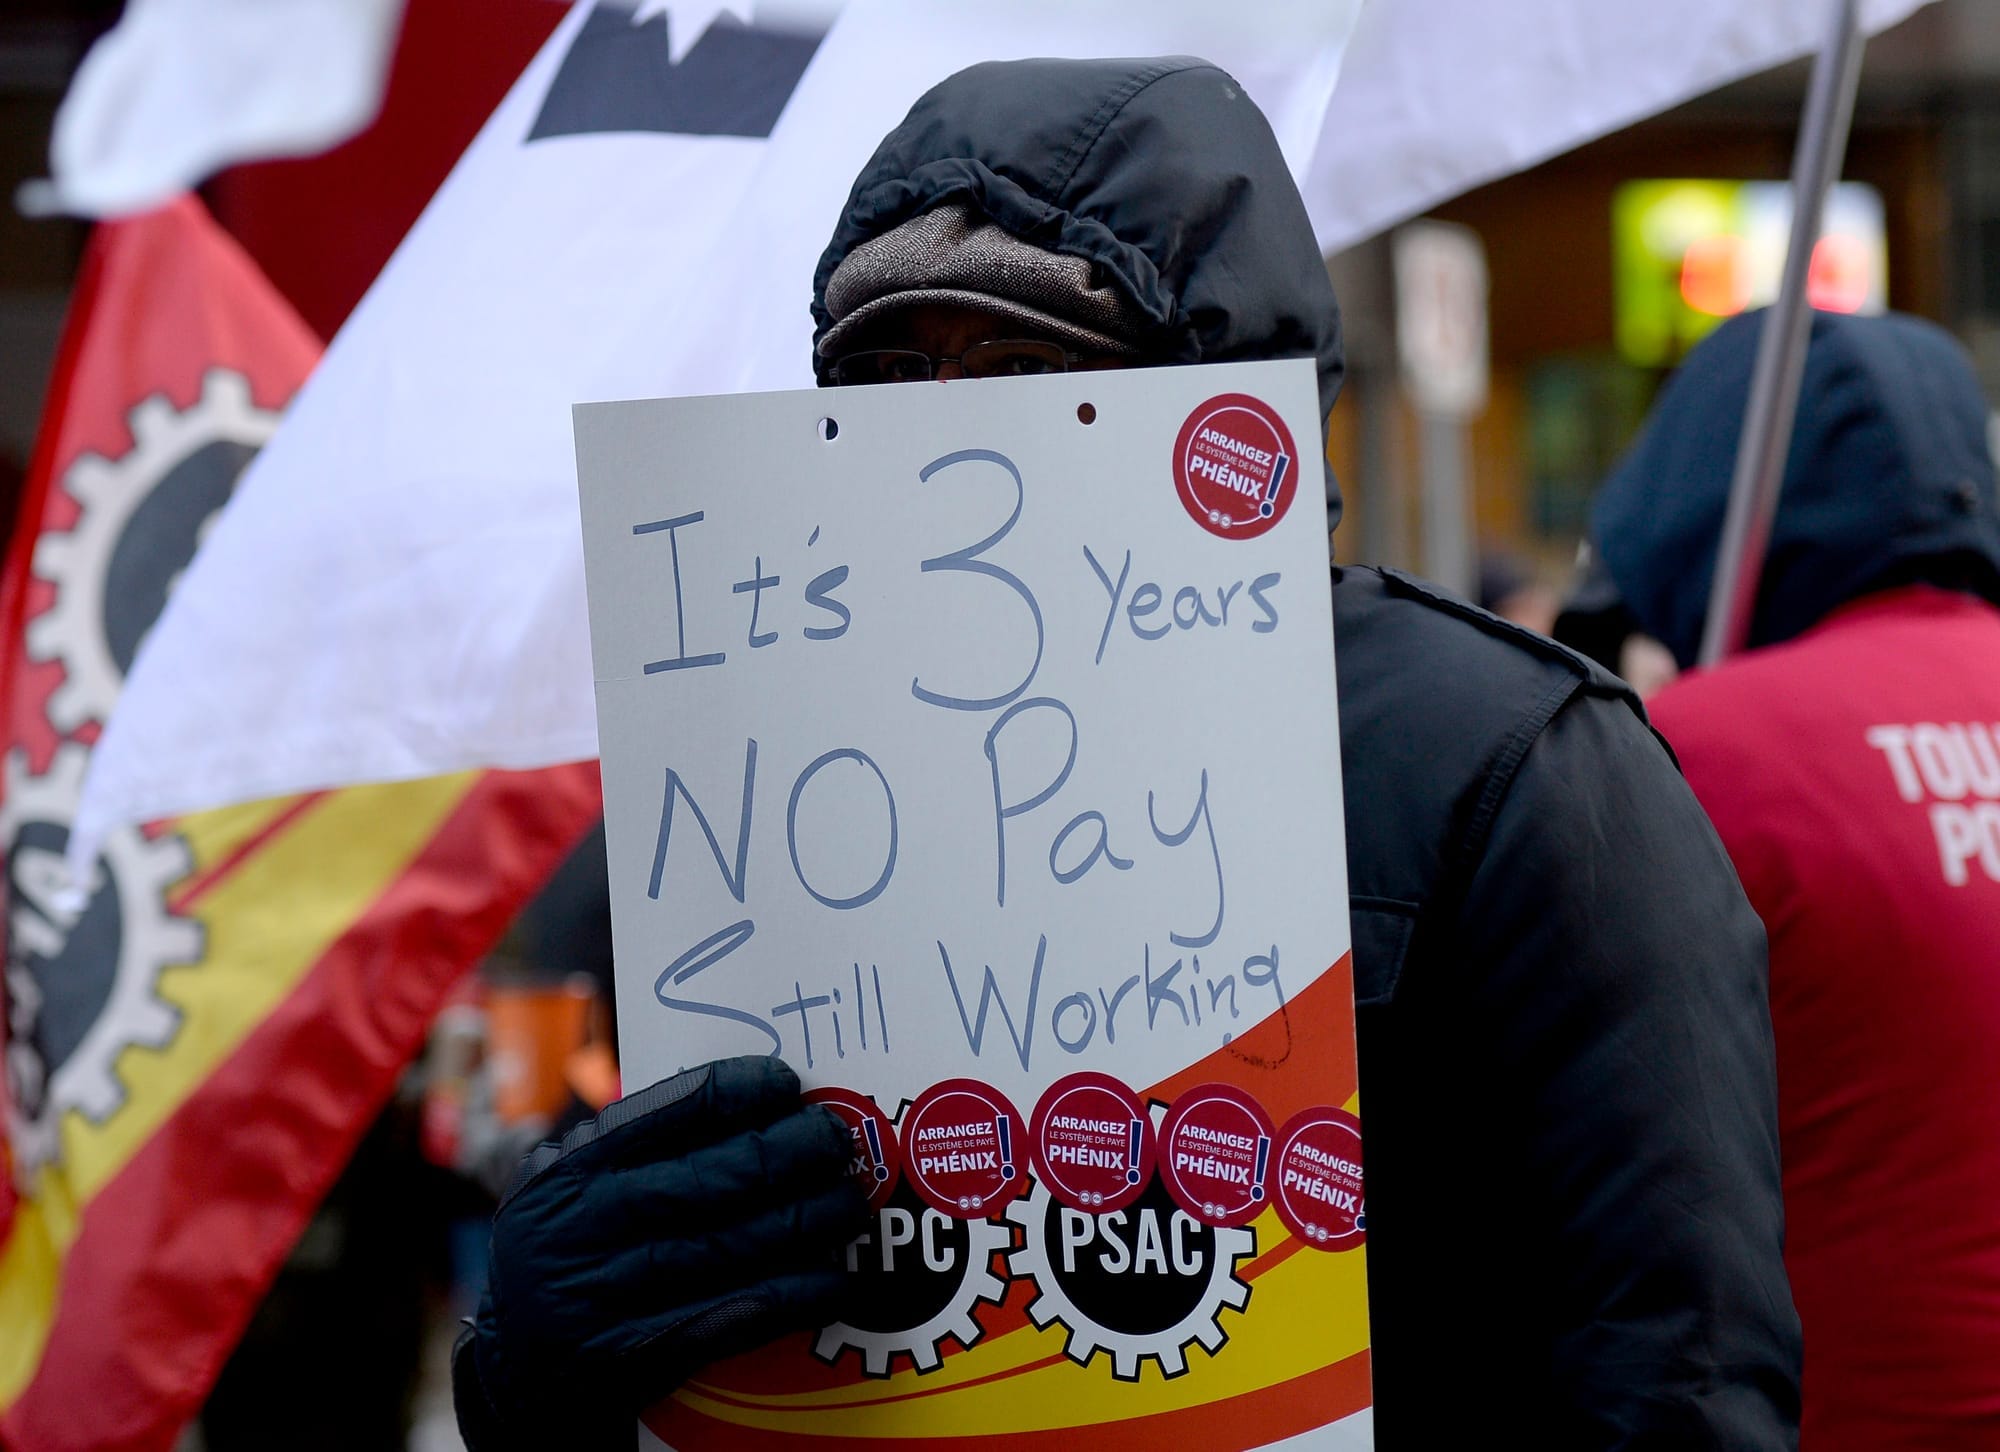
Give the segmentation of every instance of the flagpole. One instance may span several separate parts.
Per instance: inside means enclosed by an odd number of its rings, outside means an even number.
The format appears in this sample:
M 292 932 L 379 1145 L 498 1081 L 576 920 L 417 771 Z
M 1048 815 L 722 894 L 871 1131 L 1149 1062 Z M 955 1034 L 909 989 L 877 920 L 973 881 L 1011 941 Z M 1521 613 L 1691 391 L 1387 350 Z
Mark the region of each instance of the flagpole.
M 1698 660 L 1711 666 L 1742 649 L 1749 634 L 1771 523 L 1783 479 L 1807 348 L 1811 316 L 1806 290 L 1811 260 L 1820 232 L 1825 198 L 1838 175 L 1846 147 L 1864 49 L 1856 0 L 1832 0 L 1832 26 L 1815 62 L 1792 171 L 1793 218 L 1780 293 L 1763 324 Z

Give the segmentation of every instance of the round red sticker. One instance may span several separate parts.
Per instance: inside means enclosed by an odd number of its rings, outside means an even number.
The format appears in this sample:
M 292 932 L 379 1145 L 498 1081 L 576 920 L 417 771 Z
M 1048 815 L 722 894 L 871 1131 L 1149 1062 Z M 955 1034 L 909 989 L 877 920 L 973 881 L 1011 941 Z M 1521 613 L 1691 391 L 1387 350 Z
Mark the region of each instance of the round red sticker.
M 1044 1093 L 1033 1115 L 1030 1136 L 1033 1169 L 1056 1201 L 1072 1209 L 1100 1215 L 1121 1209 L 1139 1197 L 1151 1174 L 1156 1156 L 1156 1141 L 1151 1121 L 1138 1097 L 1127 1086 L 1104 1074 L 1081 1071 L 1058 1080 Z
M 1160 1160 L 1164 1182 L 1176 1202 L 1194 1218 L 1210 1226 L 1236 1227 L 1252 1219 L 1268 1203 L 1268 1182 L 1274 1133 L 1269 1117 L 1255 1100 L 1234 1085 L 1213 1082 L 1187 1090 L 1169 1111 L 1160 1130 Z
M 1204 402 L 1190 415 L 1177 436 L 1173 465 L 1178 494 L 1190 517 L 1214 535 L 1228 539 L 1250 539 L 1266 533 L 1283 518 L 1297 492 L 1301 462 L 1290 433 L 1276 411 L 1261 400 L 1246 394 L 1224 394 Z
M 893 1126 L 871 1098 L 845 1088 L 824 1088 L 804 1094 L 805 1103 L 823 1105 L 832 1110 L 847 1128 L 852 1140 L 851 1174 L 869 1198 L 871 1208 L 880 1209 L 887 1202 L 901 1174 L 902 1154 Z
M 921 1197 L 939 1211 L 960 1219 L 982 1219 L 994 1213 L 1026 1188 L 1024 1124 L 1010 1102 L 992 1087 L 970 1079 L 952 1079 L 934 1085 L 918 1097 L 904 1118 L 903 1133 L 906 1174 Z
M 1343 1109 L 1325 1107 L 1304 1110 L 1288 1121 L 1279 1134 L 1275 1174 L 1275 1207 L 1283 1223 L 1309 1246 L 1330 1251 L 1349 1250 L 1364 1243 L 1366 1226 L 1360 1121 Z

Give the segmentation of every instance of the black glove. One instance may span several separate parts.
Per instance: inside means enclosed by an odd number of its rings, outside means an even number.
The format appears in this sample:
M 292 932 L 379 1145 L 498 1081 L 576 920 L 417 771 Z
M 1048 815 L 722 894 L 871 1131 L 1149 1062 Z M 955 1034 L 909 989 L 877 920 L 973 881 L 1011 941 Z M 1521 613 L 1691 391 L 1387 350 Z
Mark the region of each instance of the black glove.
M 557 1144 L 544 1144 L 528 1157 L 494 1218 L 488 1287 L 478 1313 L 453 1350 L 454 1399 L 463 1438 L 471 1450 L 630 1448 L 637 1415 L 700 1368 L 788 1333 L 836 1321 L 846 1278 L 837 1256 L 870 1223 L 864 1195 L 849 1176 L 850 1134 L 832 1112 L 801 1106 L 797 1075 L 777 1058 L 747 1056 L 695 1068 L 616 1102 Z

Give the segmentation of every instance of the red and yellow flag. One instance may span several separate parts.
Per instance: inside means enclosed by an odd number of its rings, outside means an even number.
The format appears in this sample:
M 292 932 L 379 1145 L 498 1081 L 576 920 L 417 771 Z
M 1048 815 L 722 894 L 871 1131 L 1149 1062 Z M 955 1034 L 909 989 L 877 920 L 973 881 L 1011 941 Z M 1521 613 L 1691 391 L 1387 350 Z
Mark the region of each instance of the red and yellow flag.
M 0 1178 L 0 1443 L 15 1452 L 168 1448 L 196 1410 L 290 1246 L 419 1045 L 446 990 L 488 946 L 600 811 L 595 762 L 528 773 L 485 772 L 263 802 L 121 830 L 108 839 L 78 902 L 61 864 L 87 758 L 141 641 L 237 479 L 318 357 L 319 343 L 197 202 L 185 198 L 147 215 L 99 227 L 84 259 L 0 591 L 0 679 L 8 736 L 0 835 L 6 854 L 5 1127 Z

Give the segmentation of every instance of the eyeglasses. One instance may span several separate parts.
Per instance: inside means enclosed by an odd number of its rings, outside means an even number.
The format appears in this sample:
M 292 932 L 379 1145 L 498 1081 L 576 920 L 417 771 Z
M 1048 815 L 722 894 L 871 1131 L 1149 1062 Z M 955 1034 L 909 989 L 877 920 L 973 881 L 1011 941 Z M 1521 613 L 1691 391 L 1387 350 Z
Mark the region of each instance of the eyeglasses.
M 876 349 L 847 354 L 836 360 L 831 373 L 835 384 L 845 386 L 930 381 L 944 365 L 957 364 L 963 377 L 976 379 L 1033 376 L 1067 372 L 1072 364 L 1085 361 L 1087 356 L 1067 352 L 1057 343 L 1025 339 L 1001 339 L 977 343 L 958 356 L 937 358 L 912 350 Z

